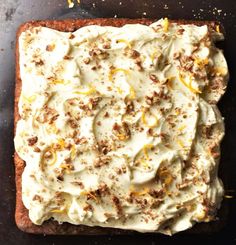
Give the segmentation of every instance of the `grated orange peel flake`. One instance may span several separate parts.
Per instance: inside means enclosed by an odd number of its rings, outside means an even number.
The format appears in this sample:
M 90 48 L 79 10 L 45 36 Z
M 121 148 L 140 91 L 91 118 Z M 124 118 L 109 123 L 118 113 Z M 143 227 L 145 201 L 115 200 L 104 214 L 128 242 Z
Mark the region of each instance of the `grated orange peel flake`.
M 98 203 L 99 201 L 97 197 L 90 192 L 86 191 L 82 191 L 80 194 L 84 196 L 86 196 L 86 195 L 93 199 L 94 200 Z
M 136 98 L 136 93 L 133 87 L 133 86 L 130 85 L 129 94 L 129 99 L 133 100 L 134 99 Z
M 95 87 L 90 84 L 89 84 L 87 88 L 87 89 L 78 90 L 73 93 L 77 94 L 84 95 L 89 95 L 95 93 L 96 91 Z
M 109 80 L 112 81 L 113 77 L 116 73 L 121 72 L 125 74 L 126 75 L 130 75 L 129 70 L 122 68 L 114 68 L 116 69 L 111 69 L 109 75 Z
M 167 186 L 171 184 L 173 180 L 173 178 L 169 171 L 167 170 L 161 170 L 160 172 L 159 170 L 159 175 L 163 180 L 165 184 L 166 186 L 167 184 Z
M 207 58 L 204 59 L 196 58 L 195 57 L 194 62 L 198 67 L 202 69 L 203 68 L 207 65 L 209 64 L 209 59 Z
M 180 131 L 183 131 L 186 127 L 186 125 L 183 125 L 177 129 Z
M 52 133 L 57 134 L 59 130 L 54 124 L 50 125 L 50 123 L 46 128 L 47 133 L 51 134 Z
M 70 154 L 71 160 L 74 160 L 76 156 L 76 152 L 77 153 L 75 145 L 72 145 L 72 148 Z
M 158 58 L 160 56 L 158 56 L 160 53 L 160 52 L 156 50 L 156 51 L 153 52 L 150 57 L 152 62 L 154 61 L 156 57 Z
M 143 188 L 143 190 L 139 191 L 134 190 L 136 189 L 131 190 L 131 193 L 136 196 L 141 196 L 145 195 L 149 192 L 149 188 L 145 187 L 147 188 Z
M 154 122 L 151 124 L 150 125 L 147 121 L 146 114 L 148 112 L 144 111 L 143 110 L 141 117 L 142 123 L 149 128 L 153 128 L 157 126 L 158 124 L 158 118 L 153 114 L 150 115 L 154 118 Z
M 186 82 L 183 75 L 179 72 L 179 81 L 192 92 L 196 94 L 198 94 L 202 93 L 200 90 L 192 87 L 192 78 L 190 75 L 190 82 L 188 83 Z
M 122 43 L 126 44 L 127 47 L 131 49 L 132 47 L 131 43 L 125 39 L 119 39 L 115 41 L 118 43 Z
M 174 76 L 169 77 L 167 79 L 167 83 L 166 83 L 169 89 L 173 89 L 173 84 L 172 83 L 175 79 L 177 77 Z
M 165 17 L 163 21 L 163 28 L 164 32 L 167 32 L 169 27 L 169 21 L 167 17 Z
M 62 79 L 60 80 L 61 79 L 56 79 L 51 81 L 50 80 L 50 84 L 57 85 L 57 84 L 62 85 L 66 85 L 70 83 L 70 81 L 66 81 Z
M 150 158 L 148 154 L 148 150 L 153 148 L 155 146 L 152 144 L 145 144 L 143 147 L 143 152 L 146 159 L 147 160 L 151 159 Z
M 66 212 L 66 208 L 62 209 L 54 209 L 49 212 L 53 213 L 65 213 Z
M 34 95 L 28 97 L 22 94 L 22 96 L 23 100 L 29 103 L 31 103 L 35 101 L 37 97 L 38 96 Z

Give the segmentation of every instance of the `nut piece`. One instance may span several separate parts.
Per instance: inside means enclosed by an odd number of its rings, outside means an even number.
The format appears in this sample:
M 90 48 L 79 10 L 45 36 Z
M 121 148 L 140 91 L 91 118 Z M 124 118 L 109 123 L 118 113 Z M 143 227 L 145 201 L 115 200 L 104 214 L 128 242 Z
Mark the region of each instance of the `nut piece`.
M 113 130 L 112 128 L 113 133 L 119 140 L 124 141 L 128 140 L 131 136 L 131 134 L 128 124 L 126 122 L 122 122 L 122 125 L 120 125 L 116 123 L 113 126 Z
M 32 146 L 36 144 L 38 140 L 38 138 L 36 135 L 35 137 L 29 138 L 27 139 L 29 147 L 30 146 Z

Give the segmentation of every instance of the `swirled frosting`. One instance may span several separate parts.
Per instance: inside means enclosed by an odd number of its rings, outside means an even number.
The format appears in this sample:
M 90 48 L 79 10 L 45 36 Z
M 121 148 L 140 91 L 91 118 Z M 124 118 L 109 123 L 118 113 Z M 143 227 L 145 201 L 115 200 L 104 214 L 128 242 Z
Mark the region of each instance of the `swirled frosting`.
M 119 28 L 108 26 L 86 26 L 72 33 L 61 32 L 43 27 L 36 27 L 24 31 L 19 38 L 20 74 L 22 81 L 22 90 L 19 102 L 19 112 L 21 117 L 17 125 L 15 140 L 16 151 L 26 164 L 22 178 L 22 199 L 25 206 L 29 211 L 29 216 L 33 223 L 40 225 L 46 220 L 53 218 L 60 223 L 67 222 L 77 225 L 100 226 L 149 232 L 153 231 L 168 234 L 172 234 L 190 228 L 196 222 L 208 222 L 214 218 L 222 200 L 223 190 L 222 184 L 217 174 L 220 151 L 219 145 L 224 133 L 224 123 L 216 104 L 224 92 L 228 76 L 227 64 L 221 50 L 214 46 L 215 41 L 224 38 L 221 33 L 210 29 L 207 25 L 200 26 L 169 23 L 167 19 L 162 19 L 148 26 L 137 24 L 128 24 Z

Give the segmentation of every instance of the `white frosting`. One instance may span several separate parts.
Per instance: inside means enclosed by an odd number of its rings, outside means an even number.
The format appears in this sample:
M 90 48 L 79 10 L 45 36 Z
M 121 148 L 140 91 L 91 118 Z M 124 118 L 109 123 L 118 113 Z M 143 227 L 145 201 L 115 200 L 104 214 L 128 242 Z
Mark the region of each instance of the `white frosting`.
M 208 221 L 214 216 L 213 211 L 219 207 L 223 192 L 222 184 L 217 175 L 219 148 L 219 143 L 224 133 L 223 120 L 215 104 L 226 89 L 219 90 L 219 86 L 226 82 L 228 75 L 227 65 L 221 50 L 214 47 L 212 38 L 207 26 L 169 24 L 167 20 L 162 19 L 148 26 L 138 24 L 126 25 L 120 28 L 95 26 L 87 26 L 79 29 L 73 33 L 65 33 L 43 27 L 35 27 L 22 33 L 19 40 L 20 64 L 20 73 L 22 81 L 22 91 L 19 102 L 19 111 L 21 118 L 17 125 L 15 140 L 16 151 L 26 164 L 22 178 L 22 197 L 24 205 L 29 211 L 29 216 L 33 223 L 40 225 L 46 220 L 52 217 L 59 222 L 66 222 L 91 226 L 113 227 L 148 232 L 153 231 L 171 234 L 190 228 L 195 222 Z M 216 89 L 209 89 L 217 80 L 221 82 Z M 213 131 L 212 135 L 204 136 L 203 129 Z M 221 34 L 214 32 L 214 39 L 223 38 Z M 127 109 L 127 102 L 132 105 Z

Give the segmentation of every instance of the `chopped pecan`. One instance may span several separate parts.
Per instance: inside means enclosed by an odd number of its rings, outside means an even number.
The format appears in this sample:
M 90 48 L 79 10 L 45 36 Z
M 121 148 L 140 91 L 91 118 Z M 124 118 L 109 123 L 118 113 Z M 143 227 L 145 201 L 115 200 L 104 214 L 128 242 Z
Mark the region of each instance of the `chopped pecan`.
M 125 100 L 126 108 L 126 113 L 129 114 L 133 114 L 134 112 L 134 102 L 131 100 L 127 99 Z
M 34 152 L 41 152 L 40 148 L 36 146 L 33 148 Z
M 82 189 L 84 189 L 84 186 L 83 182 L 79 181 L 74 181 L 70 183 L 77 186 L 78 186 Z
M 121 204 L 119 198 L 115 196 L 113 196 L 112 199 L 112 201 L 116 208 L 116 210 L 118 214 L 118 215 L 122 215 L 122 213 L 123 213 Z
M 91 50 L 90 49 L 89 54 L 90 56 L 95 58 L 96 57 L 99 59 L 104 59 L 108 58 L 109 55 L 110 54 L 105 51 L 98 48 L 95 48 Z
M 150 193 L 148 194 L 154 198 L 162 198 L 164 194 L 164 193 L 163 189 L 158 190 L 152 189 L 150 189 L 148 193 Z
M 50 125 L 51 124 L 57 119 L 59 115 L 56 110 L 47 106 L 44 106 L 39 116 L 36 117 L 36 120 L 41 123 L 46 123 L 47 121 Z
M 178 35 L 182 35 L 183 34 L 185 30 L 182 28 L 180 29 L 178 29 L 177 32 Z
M 89 64 L 91 60 L 90 59 L 89 57 L 86 58 L 82 61 L 86 64 Z
M 72 32 L 69 37 L 69 39 L 74 39 L 75 37 L 75 36 Z
M 49 51 L 50 52 L 54 50 L 55 48 L 55 44 L 50 44 L 46 46 L 46 51 Z
M 112 150 L 112 146 L 110 145 L 108 141 L 104 140 L 101 140 L 99 144 L 99 148 L 98 148 L 100 152 L 101 152 L 105 155 Z
M 36 136 L 34 137 L 32 137 L 27 139 L 29 147 L 30 146 L 32 146 L 36 144 L 38 140 L 38 137 Z
M 62 58 L 66 60 L 72 60 L 74 58 L 72 56 L 66 55 Z
M 140 58 L 140 53 L 139 52 L 135 50 L 131 50 L 130 53 L 130 57 L 134 59 L 138 58 L 139 56 Z
M 44 61 L 41 59 L 36 60 L 32 61 L 34 62 L 36 66 L 40 66 L 44 65 Z
M 82 138 L 77 138 L 73 141 L 75 141 L 75 144 L 82 144 L 80 145 L 85 144 L 88 142 L 86 138 L 84 137 L 80 137 Z
M 77 122 L 73 119 L 69 118 L 71 119 L 67 119 L 69 120 L 67 121 L 71 128 L 75 128 L 74 129 L 78 127 L 78 126 Z
M 145 100 L 147 104 L 148 105 L 150 106 L 156 104 L 160 104 L 161 100 L 160 100 L 161 98 L 165 99 L 166 98 L 164 94 L 162 92 L 158 93 L 157 93 L 155 90 L 151 96 L 145 96 Z
M 139 57 L 135 59 L 135 63 L 137 66 L 139 71 L 142 71 L 143 70 L 142 63 L 142 59 L 141 61 L 140 57 Z
M 104 43 L 102 47 L 105 49 L 110 49 L 111 47 L 110 43 L 106 42 L 108 43 Z
M 119 140 L 124 141 L 128 140 L 131 136 L 131 134 L 128 124 L 126 122 L 122 122 L 122 124 L 120 125 L 116 123 L 113 126 L 113 130 L 112 128 L 113 133 Z
M 90 98 L 89 100 L 88 107 L 90 110 L 94 110 L 101 100 L 103 98 L 99 97 L 95 97 L 97 98 Z
M 93 208 L 91 204 L 87 204 L 83 209 L 85 211 L 93 211 Z
M 33 201 L 39 201 L 40 203 L 43 202 L 43 198 L 40 196 L 36 194 L 35 196 L 34 194 Z
M 216 144 L 215 144 L 209 147 L 209 148 L 211 155 L 212 153 L 213 158 L 218 158 L 220 155 L 219 146 Z
M 149 77 L 154 83 L 159 83 L 159 81 L 156 75 L 154 74 L 150 74 Z
M 111 159 L 111 157 L 107 156 L 99 156 L 99 157 L 95 159 L 94 163 L 94 167 L 99 168 L 105 165 L 109 164 L 109 163 Z

